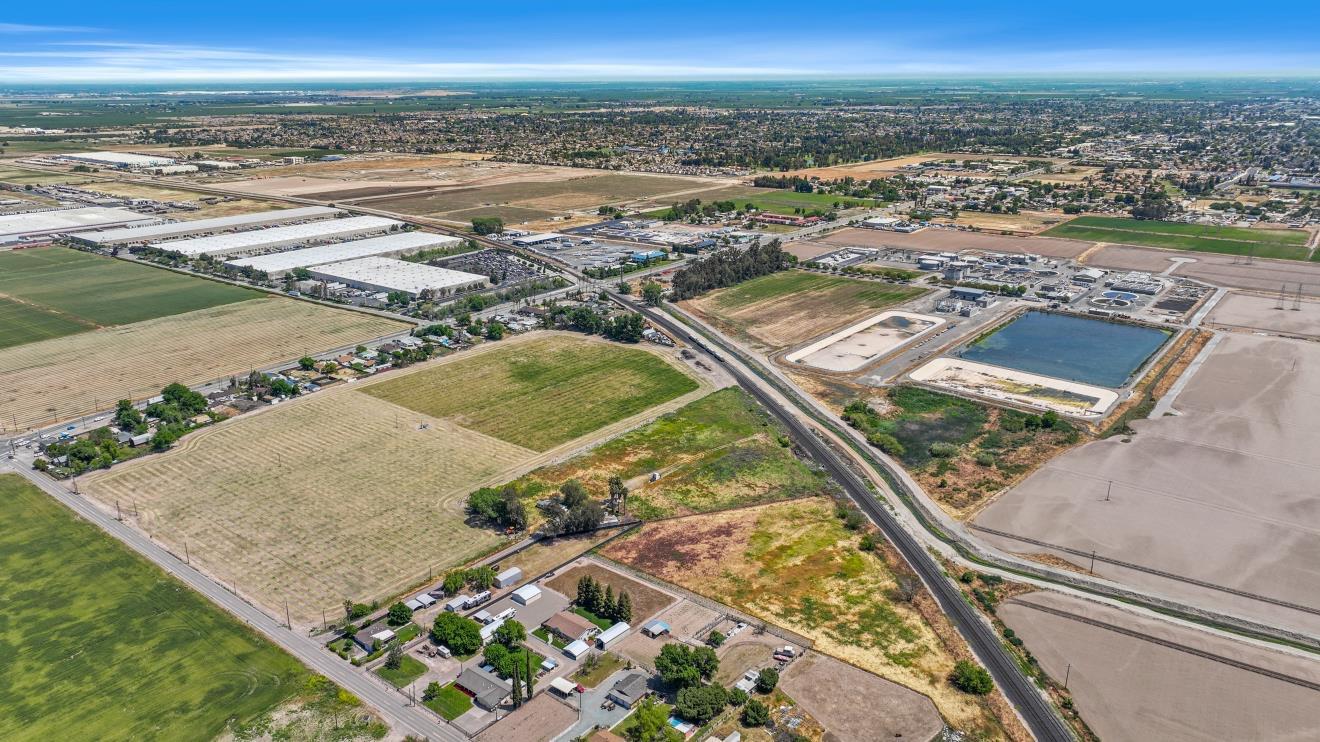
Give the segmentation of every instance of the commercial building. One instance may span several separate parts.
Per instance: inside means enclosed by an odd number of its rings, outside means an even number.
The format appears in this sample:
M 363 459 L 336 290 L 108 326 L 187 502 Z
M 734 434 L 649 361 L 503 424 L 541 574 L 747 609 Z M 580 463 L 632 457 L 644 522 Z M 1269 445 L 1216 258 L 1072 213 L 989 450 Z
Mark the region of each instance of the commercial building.
M 34 241 L 91 230 L 135 224 L 150 224 L 160 220 L 156 217 L 150 216 L 119 208 L 91 207 L 61 209 L 0 216 L 0 244 Z
M 360 216 L 242 232 L 220 234 L 174 241 L 151 243 L 152 247 L 179 253 L 188 257 L 208 256 L 219 257 L 273 250 L 281 247 L 380 234 L 402 227 L 402 222 L 377 216 Z
M 338 215 L 340 210 L 328 207 L 315 206 L 196 220 L 107 230 L 78 235 L 78 241 L 97 247 L 133 244 L 227 231 L 325 219 Z
M 555 233 L 536 233 L 528 235 L 517 237 L 512 240 L 512 244 L 519 246 L 528 246 L 567 239 L 566 235 Z
M 264 272 L 273 279 L 299 268 L 306 268 L 368 257 L 395 257 L 413 254 L 422 250 L 448 247 L 462 242 L 459 238 L 418 231 L 391 233 L 383 236 L 337 243 L 252 257 L 239 257 L 226 261 L 226 265 L 236 268 L 250 268 Z
M 95 152 L 72 153 L 60 155 L 59 159 L 76 162 L 118 168 L 142 168 L 174 165 L 177 160 L 167 157 L 136 154 L 132 153 L 105 151 L 93 151 Z
M 480 289 L 489 286 L 489 279 L 485 276 L 388 258 L 369 257 L 313 267 L 308 270 L 315 279 L 343 283 L 357 289 L 379 292 L 403 292 L 415 298 L 428 291 L 433 296 L 441 297 L 464 291 Z

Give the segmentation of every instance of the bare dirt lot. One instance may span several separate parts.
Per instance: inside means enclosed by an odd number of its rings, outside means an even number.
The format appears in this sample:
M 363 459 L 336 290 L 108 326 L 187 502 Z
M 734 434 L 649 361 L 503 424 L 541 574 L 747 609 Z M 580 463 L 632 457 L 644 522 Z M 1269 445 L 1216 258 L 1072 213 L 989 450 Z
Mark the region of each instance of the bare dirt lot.
M 1024 211 L 1017 214 L 1002 214 L 974 211 L 963 211 L 958 214 L 956 221 L 937 216 L 933 221 L 941 223 L 952 223 L 964 226 L 970 226 L 992 232 L 1011 232 L 1025 235 L 1034 234 L 1066 220 L 1068 217 L 1057 213 Z
M 816 242 L 838 247 L 849 246 L 891 248 L 926 251 L 957 251 L 970 250 L 1018 254 L 1029 253 L 1054 258 L 1075 258 L 1090 248 L 1090 243 L 1054 238 L 1036 237 L 1028 238 L 944 229 L 927 229 L 908 234 L 874 229 L 848 228 L 827 235 Z
M 84 478 L 83 489 L 109 508 L 134 502 L 140 527 L 181 554 L 187 541 L 192 561 L 272 610 L 286 599 L 297 623 L 320 623 L 323 609 L 335 611 L 344 599 L 367 601 L 386 598 L 427 577 L 430 565 L 436 575 L 499 542 L 493 530 L 465 526 L 464 497 L 476 487 L 494 482 L 535 456 L 534 452 L 371 397 L 346 385 L 220 424 L 185 438 L 175 449 Z
M 578 718 L 576 710 L 551 696 L 549 692 L 542 692 L 521 708 L 513 712 L 475 738 L 480 742 L 547 742 L 554 739 L 571 726 Z
M 1052 461 L 992 504 L 976 520 L 976 525 L 1150 568 L 1196 579 L 1294 605 L 1306 606 L 1305 610 L 1228 593 L 1097 560 L 1096 574 L 1287 627 L 1317 631 L 1320 605 L 1320 505 L 1313 486 L 1320 474 L 1313 455 L 1320 442 L 1320 344 L 1245 334 L 1225 334 L 1173 403 L 1177 415 L 1134 422 L 1135 436 L 1113 437 L 1083 445 Z M 1009 538 L 981 534 L 998 546 L 1015 552 L 1040 551 L 1040 547 Z M 1055 555 L 1087 568 L 1087 557 L 1049 550 Z
M 1305 296 L 1298 302 L 1295 296 L 1286 297 L 1281 303 L 1278 293 L 1272 295 L 1241 292 L 1233 292 L 1224 296 L 1203 319 L 1204 324 L 1218 328 L 1242 331 L 1261 331 L 1295 336 L 1320 337 L 1320 302 Z
M 302 355 L 350 345 L 405 329 L 404 324 L 360 313 L 327 308 L 304 302 L 272 297 L 234 303 L 7 348 L 0 356 L 0 405 L 10 425 L 16 420 L 18 427 L 45 425 L 113 406 L 119 398 L 145 399 L 157 394 L 163 386 L 175 382 L 193 385 L 295 359 Z
M 1183 259 L 1172 275 L 1195 279 L 1220 286 L 1266 292 L 1276 292 L 1285 284 L 1294 292 L 1300 282 L 1304 296 L 1320 297 L 1320 263 L 1295 260 L 1278 260 L 1256 259 L 1248 265 L 1242 257 L 1235 263 L 1235 256 L 1204 253 L 1190 254 L 1186 252 L 1116 245 L 1105 245 L 1085 258 L 1087 264 L 1102 268 L 1159 272 L 1170 266 L 1173 258 Z
M 920 740 L 934 739 L 943 727 L 943 722 L 929 698 L 889 681 L 823 655 L 812 653 L 790 664 L 781 681 L 781 687 L 838 740 L 887 739 L 898 738 Z
M 998 607 L 998 616 L 1020 636 L 1047 672 L 1060 683 L 1067 673 L 1071 691 L 1084 720 L 1105 742 L 1198 742 L 1210 740 L 1310 740 L 1320 728 L 1320 692 L 1151 641 L 1031 607 L 1042 606 L 1315 683 L 1320 681 L 1320 662 L 1246 644 L 1058 594 L 1034 593 L 1008 600 Z
M 180 218 L 185 220 L 211 218 L 266 211 L 284 206 L 264 201 L 240 198 L 232 201 L 219 201 L 213 204 L 204 203 L 200 199 L 211 198 L 210 194 L 182 189 L 168 188 L 155 185 L 110 181 L 100 181 L 87 185 L 82 188 L 124 198 L 142 198 L 164 201 L 194 202 L 201 207 L 195 211 L 171 214 L 171 218 Z
M 599 582 L 612 588 L 616 596 L 621 592 L 627 592 L 632 600 L 634 614 L 632 624 L 639 627 L 661 610 L 675 601 L 673 596 L 602 565 L 595 561 L 584 561 L 563 571 L 547 582 L 546 586 L 572 599 L 577 593 L 577 583 L 580 578 L 589 575 Z

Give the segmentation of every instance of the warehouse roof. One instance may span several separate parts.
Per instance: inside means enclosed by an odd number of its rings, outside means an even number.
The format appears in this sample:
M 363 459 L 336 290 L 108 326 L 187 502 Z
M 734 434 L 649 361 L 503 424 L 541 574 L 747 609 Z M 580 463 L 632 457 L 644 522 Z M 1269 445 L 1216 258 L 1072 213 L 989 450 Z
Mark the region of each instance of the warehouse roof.
M 266 211 L 256 213 L 108 230 L 81 236 L 83 241 L 101 245 L 162 239 L 211 231 L 220 231 L 245 227 L 253 227 L 304 220 L 330 217 L 339 214 L 340 210 L 328 207 L 313 206 L 291 209 Z
M 383 231 L 403 224 L 395 220 L 373 216 L 361 216 L 234 233 L 227 233 L 167 242 L 152 243 L 152 247 L 177 252 L 187 256 L 210 254 L 231 254 L 265 248 L 377 231 Z
M 11 241 L 25 235 L 40 236 L 52 234 L 85 231 L 101 227 L 158 221 L 156 217 L 145 215 L 125 209 L 97 207 L 61 209 L 0 216 L 0 243 Z
M 119 165 L 144 167 L 170 165 L 175 163 L 175 159 L 167 157 L 142 155 L 124 152 L 100 151 L 92 152 L 70 153 L 61 156 L 66 159 L 98 162 Z
M 413 231 L 388 234 L 384 236 L 338 243 L 253 257 L 236 258 L 225 263 L 234 267 L 248 267 L 269 273 L 276 273 L 296 269 L 391 253 L 400 253 L 459 243 L 459 238 L 443 235 Z
M 393 259 L 377 257 L 369 257 L 317 266 L 311 272 L 319 278 L 342 281 L 351 285 L 357 284 L 362 287 L 393 291 L 401 291 L 416 295 L 428 289 L 434 290 L 465 286 L 489 281 L 486 276 Z

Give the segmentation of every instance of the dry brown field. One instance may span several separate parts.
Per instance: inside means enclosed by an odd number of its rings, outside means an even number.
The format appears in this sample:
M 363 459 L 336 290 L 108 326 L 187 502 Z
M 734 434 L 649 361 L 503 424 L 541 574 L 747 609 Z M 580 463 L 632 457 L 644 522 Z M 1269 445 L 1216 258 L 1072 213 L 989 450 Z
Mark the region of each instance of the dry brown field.
M 233 201 L 221 201 L 211 205 L 203 203 L 200 199 L 211 197 L 211 194 L 189 190 L 137 183 L 106 180 L 85 185 L 83 188 L 125 198 L 143 198 L 164 201 L 187 201 L 197 203 L 201 208 L 195 211 L 173 213 L 170 217 L 186 220 L 222 217 L 285 208 L 282 204 L 243 198 Z
M 1159 272 L 1170 266 L 1173 259 L 1180 259 L 1181 264 L 1173 271 L 1172 275 L 1200 280 L 1213 285 L 1268 293 L 1277 291 L 1286 284 L 1293 292 L 1301 284 L 1303 296 L 1320 297 L 1320 262 L 1256 259 L 1249 265 L 1241 257 L 1234 263 L 1234 256 L 1118 245 L 1104 245 L 1085 258 L 1087 264 L 1102 268 Z
M 1320 511 L 1314 494 L 1318 474 L 1313 455 L 1320 442 L 1320 344 L 1241 333 L 1223 333 L 1202 365 L 1189 367 L 1186 385 L 1171 402 L 1174 414 L 1132 423 L 1136 433 L 1087 443 L 1051 461 L 995 501 L 974 520 L 978 526 L 1132 564 L 1262 597 L 1257 599 L 1097 560 L 1094 573 L 1109 579 L 1286 628 L 1314 632 L 1320 628 L 1320 601 L 1314 588 L 1320 577 Z M 1014 552 L 1045 551 L 1089 570 L 1089 558 L 987 533 L 979 534 L 997 546 Z M 1315 304 L 1307 308 L 1315 321 Z
M 952 689 L 946 681 L 955 657 L 917 604 L 890 600 L 887 596 L 895 586 L 897 557 L 887 552 L 864 552 L 857 548 L 859 534 L 845 529 L 827 497 L 765 505 L 732 512 L 694 516 L 648 523 L 635 533 L 606 545 L 601 551 L 607 557 L 813 639 L 815 649 L 918 692 L 909 695 L 914 708 L 928 702 L 920 694 L 931 697 L 941 714 L 959 729 L 977 731 L 989 739 L 1004 738 L 1004 730 L 987 703 Z
M 849 177 L 868 179 L 889 176 L 901 173 L 904 166 L 915 165 L 928 161 L 953 159 L 961 162 L 967 160 L 984 160 L 1025 161 L 1033 159 L 1045 160 L 1050 158 L 1032 158 L 1008 155 L 972 154 L 933 152 L 880 160 L 842 165 L 802 169 L 785 173 L 784 175 L 833 180 Z M 986 175 L 972 174 L 971 177 L 990 177 Z
M 1227 294 L 1213 307 L 1203 320 L 1205 325 L 1223 329 L 1252 332 L 1259 331 L 1295 336 L 1320 337 L 1320 303 L 1308 296 L 1297 302 L 1295 295 L 1288 297 L 1282 303 L 1283 309 L 1279 309 L 1280 301 L 1278 292 L 1272 295 L 1234 291 Z
M 838 739 L 897 739 L 934 740 L 943 728 L 943 722 L 930 699 L 902 686 L 823 655 L 809 654 L 790 665 L 782 677 L 780 687 Z
M 997 615 L 1016 632 L 1051 677 L 1060 682 L 1067 676 L 1070 691 L 1083 718 L 1101 740 L 1120 742 L 1200 742 L 1204 740 L 1311 740 L 1320 726 L 1320 692 L 1139 637 L 1034 608 L 1038 606 L 1106 624 L 1313 683 L 1320 683 L 1320 662 L 1311 657 L 1303 657 L 1237 641 L 1055 593 L 1034 593 L 1007 600 L 999 605 Z
M 575 708 L 551 696 L 549 692 L 542 692 L 522 707 L 512 712 L 475 738 L 479 742 L 549 742 L 557 737 L 577 720 L 578 716 Z
M 594 561 L 583 561 L 561 572 L 545 583 L 547 587 L 573 599 L 577 594 L 577 583 L 583 576 L 590 576 L 600 583 L 612 588 L 616 597 L 622 592 L 627 592 L 632 600 L 634 616 L 631 625 L 640 626 L 663 609 L 675 602 L 675 598 L 668 594 Z
M 943 229 L 926 229 L 910 234 L 859 228 L 848 228 L 827 235 L 815 242 L 837 247 L 852 246 L 886 248 L 925 251 L 959 251 L 968 250 L 1019 254 L 1028 253 L 1054 258 L 1074 258 L 1086 251 L 1092 243 L 1055 238 L 1037 237 L 1028 238 Z
M 171 382 L 194 385 L 296 359 L 304 355 L 354 344 L 407 329 L 407 325 L 393 320 L 276 297 L 266 297 L 21 345 L 0 353 L 0 406 L 9 424 L 22 428 L 42 426 L 114 406 L 116 399 L 147 399 Z
M 952 223 L 965 226 L 970 226 L 993 232 L 1010 232 L 1021 235 L 1032 235 L 1064 221 L 1069 217 L 1057 213 L 1024 211 L 1017 214 L 1000 214 L 972 211 L 961 211 L 955 221 L 942 217 L 936 217 L 933 221 L 940 223 Z
M 1103 172 L 1103 168 L 1087 166 L 1076 166 L 1063 163 L 1056 167 L 1056 172 L 1034 176 L 1031 180 L 1039 180 L 1044 183 L 1071 184 L 1079 183 L 1089 178 L 1093 178 Z
M 323 611 L 335 612 L 343 600 L 366 601 L 384 599 L 468 559 L 501 540 L 491 529 L 465 526 L 464 499 L 473 488 L 496 481 L 535 456 L 534 452 L 368 396 L 352 386 L 342 386 L 229 421 L 186 437 L 173 450 L 84 478 L 83 489 L 109 508 L 134 503 L 140 527 L 181 554 L 187 542 L 191 561 L 273 612 L 286 599 L 297 624 L 320 623 Z

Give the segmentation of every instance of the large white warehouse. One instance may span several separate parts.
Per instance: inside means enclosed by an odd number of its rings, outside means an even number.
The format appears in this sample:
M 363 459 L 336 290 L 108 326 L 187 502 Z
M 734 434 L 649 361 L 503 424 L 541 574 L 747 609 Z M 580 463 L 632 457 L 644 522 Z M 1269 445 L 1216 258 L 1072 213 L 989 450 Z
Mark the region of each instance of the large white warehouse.
M 384 236 L 338 243 L 253 257 L 236 258 L 226 261 L 225 265 L 236 268 L 250 268 L 264 272 L 272 278 L 277 278 L 297 268 L 304 268 L 367 257 L 396 257 L 432 248 L 453 246 L 461 242 L 460 238 L 424 232 L 415 231 L 389 234 Z
M 124 168 L 138 168 L 167 166 L 176 164 L 175 159 L 167 157 L 144 155 L 123 152 L 101 151 L 72 153 L 60 155 L 60 159 L 105 166 Z
M 312 206 L 222 217 L 116 229 L 82 234 L 77 237 L 78 241 L 94 246 L 108 246 L 138 243 L 218 232 L 330 218 L 343 212 L 338 209 L 319 206 Z
M 462 291 L 485 288 L 490 280 L 485 276 L 388 258 L 369 257 L 313 267 L 308 270 L 313 277 L 322 280 L 340 282 L 361 290 L 386 292 L 399 291 L 406 292 L 414 298 L 429 290 L 436 296 L 445 296 Z
M 150 247 L 176 252 L 188 257 L 207 255 L 217 257 L 260 252 L 293 245 L 385 233 L 404 225 L 400 221 L 374 216 L 360 216 L 242 232 L 221 234 L 182 240 L 151 243 Z
M 142 214 L 120 208 L 85 207 L 52 210 L 0 216 L 0 244 L 43 239 L 56 235 L 134 224 L 149 224 L 160 220 L 156 217 Z

